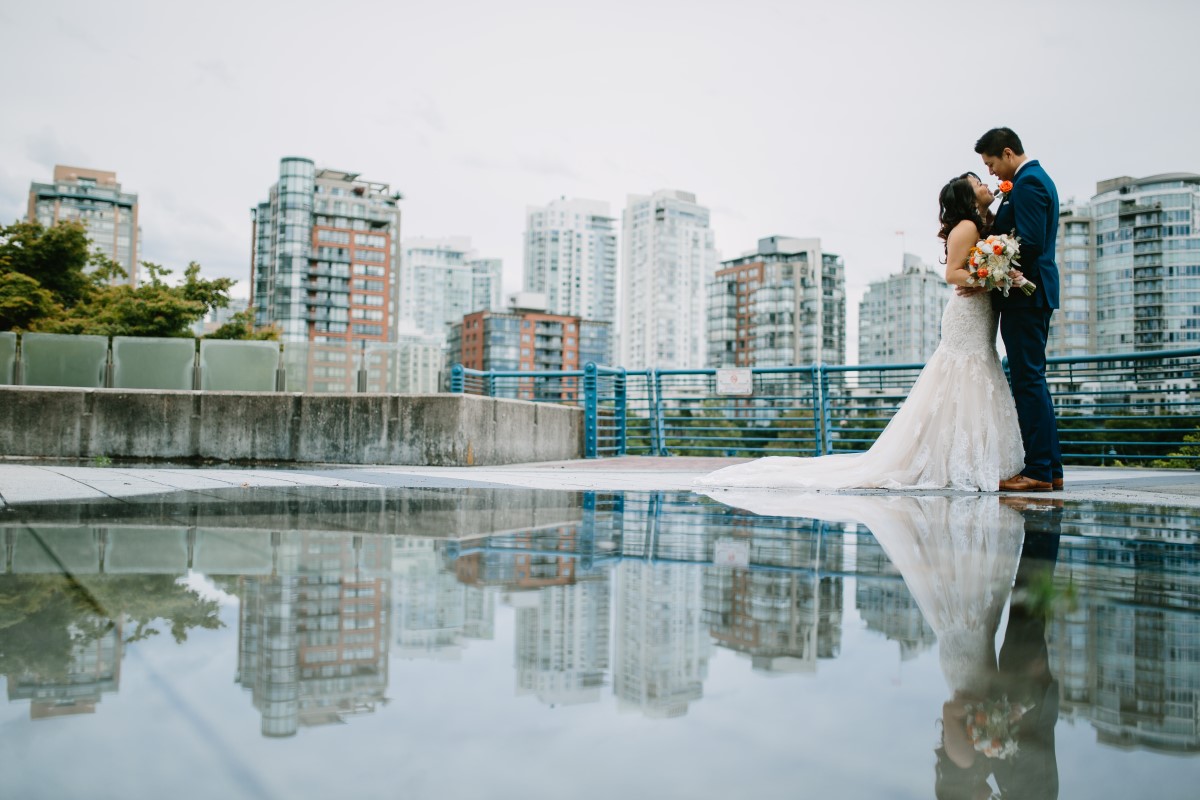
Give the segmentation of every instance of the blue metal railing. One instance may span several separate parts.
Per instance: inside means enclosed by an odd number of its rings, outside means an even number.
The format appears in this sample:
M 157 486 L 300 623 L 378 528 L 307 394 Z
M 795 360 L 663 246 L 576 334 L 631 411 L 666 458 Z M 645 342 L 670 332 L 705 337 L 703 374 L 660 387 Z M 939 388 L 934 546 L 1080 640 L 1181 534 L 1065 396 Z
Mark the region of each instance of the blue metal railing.
M 907 396 L 923 364 L 750 368 L 752 383 L 749 395 L 717 395 L 715 369 L 634 371 L 588 363 L 583 370 L 538 372 L 471 370 L 456 364 L 451 373 L 451 391 L 577 405 L 585 411 L 585 455 L 589 458 L 617 455 L 814 455 L 867 450 Z M 1064 460 L 1076 464 L 1153 464 L 1200 467 L 1200 349 L 1048 359 L 1047 376 L 1057 413 Z

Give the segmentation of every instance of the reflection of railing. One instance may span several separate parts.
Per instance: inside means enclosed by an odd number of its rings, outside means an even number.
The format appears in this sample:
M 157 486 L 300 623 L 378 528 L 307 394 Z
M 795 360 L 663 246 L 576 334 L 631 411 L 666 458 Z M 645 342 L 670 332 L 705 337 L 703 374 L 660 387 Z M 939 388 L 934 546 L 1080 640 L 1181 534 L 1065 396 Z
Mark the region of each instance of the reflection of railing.
M 862 524 L 824 521 L 818 517 L 764 517 L 688 493 L 584 493 L 581 516 L 532 527 L 509 527 L 513 519 L 492 520 L 505 529 L 491 534 L 472 528 L 461 532 L 465 538 L 436 538 L 436 549 L 446 567 L 472 554 L 580 560 L 584 569 L 622 560 L 713 565 L 718 541 L 736 539 L 749 544 L 746 569 L 895 580 L 900 574 L 886 561 L 863 555 L 862 543 L 873 541 L 873 534 Z M 0 526 L 0 574 L 186 574 L 189 569 L 212 575 L 264 576 L 277 570 L 281 561 L 277 551 L 287 536 L 255 526 L 260 517 L 250 514 L 247 526 L 235 526 L 236 515 L 227 516 L 224 528 L 118 520 L 50 522 L 36 518 Z M 1065 579 L 1082 579 L 1077 570 L 1093 570 L 1108 577 L 1088 581 L 1094 591 L 1124 593 L 1141 585 L 1120 576 L 1143 572 L 1169 591 L 1155 602 L 1167 608 L 1182 603 L 1190 608 L 1200 581 L 1200 563 L 1193 556 L 1200 538 L 1200 514 L 1178 509 L 1082 502 L 1061 517 L 1059 565 Z M 362 573 L 374 578 L 388 575 L 389 561 Z M 350 530 L 339 535 L 350 541 L 373 535 Z M 857 552 L 838 546 L 848 538 L 861 542 Z M 384 531 L 382 539 L 404 539 L 407 535 Z M 292 531 L 288 536 L 308 535 L 312 531 Z M 355 526 L 350 516 L 341 522 Z
M 717 394 L 717 369 L 632 371 L 588 363 L 584 370 L 551 372 L 479 371 L 455 365 L 451 374 L 451 392 L 577 404 L 585 408 L 585 454 L 591 458 L 610 455 L 815 455 L 866 450 L 903 402 L 921 369 L 922 364 L 751 368 L 751 394 L 732 396 Z M 1200 436 L 1200 349 L 1048 359 L 1047 376 L 1057 413 L 1065 461 L 1078 464 L 1145 463 L 1160 459 L 1176 466 L 1198 466 L 1200 442 L 1188 440 Z

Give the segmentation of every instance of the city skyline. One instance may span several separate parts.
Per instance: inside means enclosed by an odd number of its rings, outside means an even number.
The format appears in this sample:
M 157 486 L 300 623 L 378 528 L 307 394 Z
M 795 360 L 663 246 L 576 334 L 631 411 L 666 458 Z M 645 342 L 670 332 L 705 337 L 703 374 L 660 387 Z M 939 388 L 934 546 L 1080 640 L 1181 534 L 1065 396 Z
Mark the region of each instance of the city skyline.
M 868 283 L 897 268 L 906 249 L 932 263 L 939 257 L 934 196 L 945 179 L 966 169 L 983 170 L 970 145 L 992 124 L 1012 125 L 1057 182 L 1063 199 L 1089 197 L 1095 181 L 1116 175 L 1150 175 L 1193 168 L 1189 137 L 1200 111 L 1174 101 L 1190 58 L 1187 36 L 1200 14 L 1191 4 L 1163 3 L 1134 11 L 1114 2 L 1038 9 L 1035 32 L 1022 40 L 1029 61 L 1002 59 L 1006 22 L 985 9 L 935 2 L 900 7 L 878 3 L 865 26 L 854 9 L 805 9 L 758 3 L 732 17 L 690 3 L 631 19 L 632 7 L 616 1 L 604 17 L 531 2 L 524 7 L 536 24 L 512 27 L 508 10 L 473 4 L 379 10 L 298 6 L 285 18 L 265 9 L 239 7 L 236 27 L 219 6 L 199 14 L 132 2 L 125 14 L 84 6 L 6 9 L 0 16 L 6 30 L 22 33 L 0 58 L 10 72 L 25 68 L 48 40 L 61 44 L 57 59 L 39 67 L 38 79 L 13 88 L 9 123 L 0 134 L 0 214 L 19 219 L 29 184 L 61 162 L 115 171 L 141 197 L 145 259 L 177 267 L 197 259 L 209 275 L 236 277 L 240 294 L 249 290 L 245 259 L 250 209 L 284 155 L 306 155 L 331 168 L 360 170 L 402 191 L 407 234 L 430 236 L 469 234 L 483 251 L 504 260 L 506 292 L 519 287 L 524 207 L 561 195 L 597 198 L 619 209 L 627 192 L 674 188 L 693 192 L 711 206 L 719 256 L 728 259 L 775 232 L 818 237 L 847 260 L 848 330 L 855 335 L 857 303 Z M 341 16 L 373 22 L 354 29 L 365 57 L 279 61 L 256 43 L 271 39 L 302 41 Z M 1139 113 L 1091 119 L 1112 93 L 1134 85 L 1127 63 L 1143 63 L 1163 79 L 1138 83 Z M 126 102 L 94 91 L 76 77 L 85 68 L 138 74 L 144 83 Z M 301 126 L 286 120 L 326 89 L 339 92 L 352 114 L 307 114 Z M 637 79 L 644 63 L 663 56 L 689 79 L 656 86 Z M 407 76 L 399 88 L 382 96 L 353 72 L 376 65 Z M 942 66 L 946 44 L 983 42 L 978 62 L 955 72 Z M 1087 43 L 1110 40 L 1119 33 L 1123 58 L 1082 60 Z M 452 63 L 434 58 L 440 32 L 472 55 Z M 978 88 L 1001 61 L 1009 94 Z M 766 57 L 748 61 L 725 42 L 751 40 Z M 1035 5 L 1017 2 L 1008 6 L 1015 27 Z M 1152 130 L 1154 147 L 1129 147 Z M 160 33 L 188 27 L 188 42 Z M 826 124 L 812 124 L 813 112 L 826 112 Z M 772 108 L 772 121 L 750 121 Z M 553 103 L 554 116 L 533 113 Z M 960 97 L 963 110 L 946 111 Z

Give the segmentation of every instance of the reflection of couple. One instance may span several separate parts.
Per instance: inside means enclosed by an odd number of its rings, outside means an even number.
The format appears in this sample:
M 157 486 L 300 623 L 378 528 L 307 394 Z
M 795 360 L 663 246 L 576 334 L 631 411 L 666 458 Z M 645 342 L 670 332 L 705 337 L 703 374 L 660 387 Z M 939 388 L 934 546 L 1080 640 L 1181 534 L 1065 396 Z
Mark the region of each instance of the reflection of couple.
M 1045 595 L 1057 550 L 1058 510 L 1019 499 L 974 496 L 924 497 L 823 495 L 788 496 L 775 492 L 733 491 L 716 495 L 722 502 L 770 516 L 800 516 L 861 523 L 868 527 L 901 574 L 924 617 L 938 636 L 940 664 L 951 695 L 943 707 L 941 744 L 937 750 L 937 796 L 986 799 L 993 794 L 988 780 L 994 780 L 1001 797 L 1056 797 L 1059 788 L 1053 735 L 1058 706 L 1057 686 L 1049 672 L 1043 609 L 1029 600 Z M 1004 609 L 1010 599 L 1008 622 L 998 659 L 994 640 Z M 983 725 L 988 713 L 1005 717 L 1001 726 Z
M 957 288 L 943 312 L 940 344 L 923 369 L 903 405 L 867 452 L 810 458 L 768 457 L 726 468 L 700 479 L 700 485 L 715 487 L 839 489 L 852 488 L 1048 491 L 1062 488 L 1062 465 L 1053 406 L 1045 378 L 1046 346 L 1050 318 L 1059 301 L 1055 250 L 1059 200 L 1053 183 L 1036 160 L 1029 160 L 1017 135 L 1006 127 L 986 132 L 975 145 L 989 171 L 1002 180 L 1006 191 L 993 219 L 988 213 L 989 191 L 970 173 L 949 181 L 940 194 L 940 236 L 946 244 L 946 281 Z M 1037 287 L 1028 295 L 1022 291 L 984 293 L 974 285 L 968 266 L 974 245 L 992 231 L 1001 234 L 1015 233 L 1020 242 L 1020 273 Z M 995 347 L 997 325 L 1006 346 L 1011 377 L 1011 395 Z

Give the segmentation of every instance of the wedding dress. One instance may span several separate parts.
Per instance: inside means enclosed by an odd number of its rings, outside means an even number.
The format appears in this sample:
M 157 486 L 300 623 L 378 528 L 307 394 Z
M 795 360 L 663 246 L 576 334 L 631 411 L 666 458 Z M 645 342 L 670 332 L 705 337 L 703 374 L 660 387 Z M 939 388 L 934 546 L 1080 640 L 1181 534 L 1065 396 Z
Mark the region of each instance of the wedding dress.
M 995 638 L 1002 613 L 1011 593 L 1024 539 L 1024 517 L 994 496 L 901 496 L 810 494 L 802 495 L 769 491 L 735 490 L 708 493 L 722 503 L 763 515 L 813 518 L 833 522 L 855 522 L 868 528 L 902 577 L 925 619 L 937 636 L 942 671 L 950 691 L 976 696 L 985 696 L 997 673 Z
M 870 449 L 863 453 L 830 455 L 812 458 L 768 457 L 718 470 L 696 481 L 698 486 L 715 487 L 831 489 L 866 488 L 901 489 L 948 489 L 997 492 L 1000 480 L 1016 474 L 1024 467 L 1024 453 L 1013 399 L 995 348 L 998 319 L 987 292 L 967 297 L 952 295 L 943 313 L 940 344 L 925 366 L 903 404 Z

